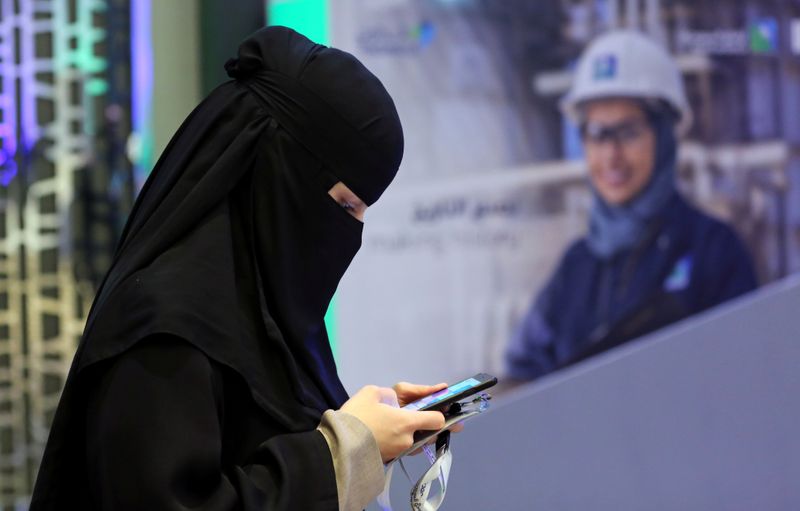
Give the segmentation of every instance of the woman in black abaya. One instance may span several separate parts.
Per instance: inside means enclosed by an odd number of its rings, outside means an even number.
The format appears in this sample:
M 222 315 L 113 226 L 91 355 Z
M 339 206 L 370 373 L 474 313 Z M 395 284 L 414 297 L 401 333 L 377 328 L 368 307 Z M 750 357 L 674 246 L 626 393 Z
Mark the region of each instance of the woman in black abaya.
M 443 427 L 441 413 L 404 411 L 395 406 L 441 388 L 399 384 L 394 390 L 368 386 L 349 399 L 337 375 L 322 317 L 342 275 L 360 246 L 364 208 L 376 201 L 394 177 L 402 156 L 402 130 L 393 102 L 379 81 L 350 54 L 315 44 L 290 29 L 275 27 L 261 30 L 246 40 L 226 67 L 233 80 L 218 87 L 195 109 L 172 139 L 137 200 L 108 273 L 95 300 L 51 429 L 31 504 L 31 511 L 62 509 L 99 510 L 360 509 L 383 489 L 382 464 L 410 445 L 413 431 Z

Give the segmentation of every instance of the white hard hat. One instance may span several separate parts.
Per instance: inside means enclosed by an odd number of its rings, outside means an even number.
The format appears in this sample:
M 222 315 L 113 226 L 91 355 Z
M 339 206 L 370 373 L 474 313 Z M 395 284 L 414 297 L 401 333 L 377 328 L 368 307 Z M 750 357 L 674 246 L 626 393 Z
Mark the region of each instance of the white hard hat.
M 576 122 L 580 121 L 579 105 L 589 100 L 612 97 L 651 99 L 665 100 L 679 115 L 677 130 L 679 135 L 685 134 L 691 124 L 692 116 L 686 97 L 681 75 L 675 62 L 663 47 L 643 34 L 633 30 L 615 30 L 606 33 L 594 40 L 582 54 L 578 63 L 571 88 L 560 104 L 563 113 Z

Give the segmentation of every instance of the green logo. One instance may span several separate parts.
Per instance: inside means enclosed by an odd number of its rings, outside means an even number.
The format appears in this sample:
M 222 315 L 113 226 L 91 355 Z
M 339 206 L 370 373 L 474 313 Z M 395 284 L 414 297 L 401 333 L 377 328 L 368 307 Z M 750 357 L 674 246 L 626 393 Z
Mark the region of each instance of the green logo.
M 756 21 L 750 25 L 748 30 L 750 50 L 754 53 L 762 54 L 776 52 L 778 44 L 778 29 L 777 20 L 773 18 L 765 18 Z

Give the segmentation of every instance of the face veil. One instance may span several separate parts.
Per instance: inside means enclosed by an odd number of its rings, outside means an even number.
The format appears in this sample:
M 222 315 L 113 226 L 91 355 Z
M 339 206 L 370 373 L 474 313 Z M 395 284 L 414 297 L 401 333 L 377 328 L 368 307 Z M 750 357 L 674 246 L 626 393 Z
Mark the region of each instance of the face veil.
M 290 432 L 314 429 L 323 410 L 339 407 L 347 397 L 337 375 L 322 317 L 341 277 L 360 246 L 362 224 L 346 212 L 326 192 L 340 180 L 367 204 L 374 203 L 396 175 L 403 152 L 402 130 L 394 104 L 380 81 L 350 54 L 315 44 L 289 28 L 271 27 L 260 30 L 243 42 L 236 57 L 225 65 L 232 80 L 219 86 L 189 115 L 166 148 L 137 199 L 108 272 L 95 299 L 52 426 L 37 485 L 52 485 L 48 499 L 65 498 L 74 482 L 61 478 L 81 455 L 72 444 L 81 427 L 82 401 L 94 367 L 119 355 L 144 338 L 160 333 L 179 336 L 213 359 L 237 372 L 247 383 L 257 405 Z

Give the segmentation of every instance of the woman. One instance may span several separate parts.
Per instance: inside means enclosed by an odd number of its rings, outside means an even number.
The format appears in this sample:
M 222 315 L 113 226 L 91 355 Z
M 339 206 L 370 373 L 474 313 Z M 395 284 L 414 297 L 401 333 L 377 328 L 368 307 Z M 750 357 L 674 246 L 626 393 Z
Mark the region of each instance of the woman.
M 367 386 L 349 400 L 339 380 L 322 318 L 340 278 L 360 246 L 364 209 L 376 201 L 393 178 L 402 159 L 402 130 L 393 102 L 379 81 L 351 55 L 315 44 L 290 29 L 273 27 L 261 30 L 246 40 L 225 67 L 233 80 L 218 87 L 190 115 L 172 139 L 137 200 L 108 273 L 95 300 L 52 426 L 30 510 L 69 509 L 94 510 L 360 509 L 383 489 L 382 463 L 410 446 L 414 430 L 441 428 L 445 420 L 439 412 L 409 412 L 395 406 L 442 388 L 398 384 L 394 390 Z
M 512 340 L 507 351 L 507 375 L 515 380 L 528 380 L 711 307 L 756 288 L 756 279 L 749 256 L 731 228 L 691 207 L 679 194 L 675 187 L 676 134 L 686 131 L 691 117 L 677 66 L 663 49 L 637 31 L 618 31 L 599 37 L 580 59 L 573 88 L 563 103 L 566 114 L 579 124 L 594 198 L 587 235 L 569 247 L 552 278 L 536 299 Z

